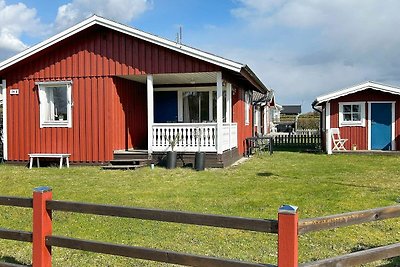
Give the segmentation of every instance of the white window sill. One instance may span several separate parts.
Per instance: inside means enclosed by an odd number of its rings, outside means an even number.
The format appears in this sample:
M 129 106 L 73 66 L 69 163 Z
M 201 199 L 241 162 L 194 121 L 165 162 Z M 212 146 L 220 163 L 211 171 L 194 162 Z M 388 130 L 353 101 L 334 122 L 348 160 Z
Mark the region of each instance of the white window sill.
M 339 125 L 339 127 L 365 127 L 365 123 L 363 122 L 341 122 Z
M 63 122 L 46 122 L 40 125 L 41 128 L 71 128 L 71 126 L 69 122 L 67 121 Z

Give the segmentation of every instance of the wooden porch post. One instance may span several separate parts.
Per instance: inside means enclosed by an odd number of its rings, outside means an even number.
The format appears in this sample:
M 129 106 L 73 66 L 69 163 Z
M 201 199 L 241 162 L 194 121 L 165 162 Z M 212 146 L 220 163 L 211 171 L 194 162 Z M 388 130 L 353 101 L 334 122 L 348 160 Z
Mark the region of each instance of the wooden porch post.
M 152 131 L 154 119 L 154 99 L 153 90 L 154 92 L 153 83 L 153 76 L 151 75 L 147 75 L 147 114 L 148 134 L 148 150 L 149 156 L 152 152 L 152 145 L 153 133 Z
M 217 154 L 222 154 L 223 150 L 222 144 L 223 142 L 222 127 L 223 129 L 223 105 L 222 78 L 222 74 L 221 72 L 217 72 L 217 123 Z
M 232 87 L 231 83 L 227 83 L 226 92 L 226 122 L 228 123 L 229 127 L 229 149 L 233 148 L 232 147 L 231 127 L 232 123 Z

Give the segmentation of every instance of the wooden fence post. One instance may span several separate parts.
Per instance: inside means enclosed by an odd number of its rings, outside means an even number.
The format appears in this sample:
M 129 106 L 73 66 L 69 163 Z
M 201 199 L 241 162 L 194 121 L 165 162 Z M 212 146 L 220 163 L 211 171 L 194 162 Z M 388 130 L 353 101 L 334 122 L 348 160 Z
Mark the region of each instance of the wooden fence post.
M 45 241 L 46 236 L 52 235 L 52 221 L 51 210 L 46 210 L 46 201 L 52 199 L 52 189 L 49 187 L 38 187 L 33 190 L 33 228 L 32 267 L 51 267 L 52 263 L 51 258 L 51 247 L 46 246 Z
M 297 214 L 298 207 L 288 205 L 284 205 L 279 208 L 278 213 L 278 267 L 298 267 L 298 212 Z

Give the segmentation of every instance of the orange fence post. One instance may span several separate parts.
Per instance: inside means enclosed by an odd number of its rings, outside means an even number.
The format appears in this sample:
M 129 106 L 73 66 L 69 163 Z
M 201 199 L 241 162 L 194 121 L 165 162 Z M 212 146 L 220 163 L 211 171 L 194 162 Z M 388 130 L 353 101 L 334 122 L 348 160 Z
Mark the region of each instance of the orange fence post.
M 288 205 L 284 205 L 279 208 L 278 213 L 278 267 L 298 267 L 298 212 L 297 214 L 298 207 Z
M 36 187 L 33 192 L 33 246 L 32 251 L 33 255 L 32 260 L 32 267 L 51 267 L 52 264 L 51 259 L 51 247 L 46 246 L 45 241 L 46 236 L 52 235 L 52 221 L 51 210 L 46 210 L 46 201 L 52 199 L 52 189 L 49 187 Z

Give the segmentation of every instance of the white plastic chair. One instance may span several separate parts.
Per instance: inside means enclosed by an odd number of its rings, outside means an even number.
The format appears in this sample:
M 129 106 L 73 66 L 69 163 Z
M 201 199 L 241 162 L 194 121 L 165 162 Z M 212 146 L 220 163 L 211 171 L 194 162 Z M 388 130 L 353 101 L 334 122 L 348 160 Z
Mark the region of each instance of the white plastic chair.
M 334 146 L 332 150 L 346 150 L 346 147 L 345 149 L 344 144 L 349 140 L 347 139 L 341 138 L 340 133 L 340 129 L 338 128 L 331 128 L 331 135 L 333 143 Z

